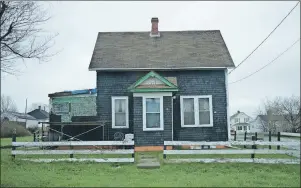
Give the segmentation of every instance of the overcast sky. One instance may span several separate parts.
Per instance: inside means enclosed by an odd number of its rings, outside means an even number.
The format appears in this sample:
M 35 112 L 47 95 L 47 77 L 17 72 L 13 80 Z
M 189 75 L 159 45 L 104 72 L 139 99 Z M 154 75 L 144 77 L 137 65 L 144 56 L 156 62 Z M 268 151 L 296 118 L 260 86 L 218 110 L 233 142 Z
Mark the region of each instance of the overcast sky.
M 69 1 L 65 2 L 48 2 L 44 4 L 49 8 L 52 19 L 43 26 L 46 31 L 59 33 L 53 50 L 63 50 L 48 62 L 39 65 L 36 61 L 26 61 L 26 67 L 22 62 L 20 69 L 23 73 L 19 76 L 5 76 L 1 81 L 1 92 L 12 97 L 16 103 L 19 111 L 24 112 L 26 98 L 28 98 L 28 106 L 32 103 L 48 103 L 48 94 L 58 91 L 91 88 L 96 87 L 96 72 L 88 71 L 89 64 L 98 32 L 103 31 L 149 31 L 151 27 L 150 18 L 159 17 L 159 30 L 220 30 L 235 64 L 239 64 L 275 27 L 297 2 L 293 1 L 287 2 L 253 2 L 249 1 L 233 2 L 101 2 L 84 2 Z M 295 95 L 300 96 L 300 43 L 297 43 L 293 48 L 269 66 L 253 76 L 240 82 L 229 85 L 230 105 L 230 115 L 238 110 L 243 111 L 252 116 L 260 103 L 265 97 L 272 98 L 276 96 L 288 96 Z M 300 37 L 300 4 L 266 42 L 242 65 L 229 76 L 229 82 L 235 81 L 253 72 L 268 63 Z

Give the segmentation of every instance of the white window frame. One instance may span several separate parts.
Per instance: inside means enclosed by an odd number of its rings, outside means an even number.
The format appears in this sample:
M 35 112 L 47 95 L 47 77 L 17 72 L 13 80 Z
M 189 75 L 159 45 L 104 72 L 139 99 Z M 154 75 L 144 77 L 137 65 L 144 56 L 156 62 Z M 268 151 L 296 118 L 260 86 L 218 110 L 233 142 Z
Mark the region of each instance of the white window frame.
M 112 96 L 111 98 L 112 114 L 112 128 L 117 128 L 115 129 L 119 128 L 117 129 L 129 128 L 129 116 L 128 101 L 128 97 L 126 96 Z M 115 100 L 118 99 L 125 99 L 126 101 L 126 126 L 116 126 L 115 123 Z
M 160 131 L 164 130 L 163 115 L 163 96 L 157 95 L 153 95 L 155 96 L 143 96 L 143 125 L 143 131 Z M 160 126 L 159 128 L 155 127 L 157 128 L 147 128 L 146 125 L 146 99 L 148 99 L 149 98 L 159 98 L 160 100 Z
M 181 127 L 213 127 L 213 112 L 212 99 L 212 95 L 200 95 L 198 96 L 180 96 L 180 101 L 181 119 Z M 193 125 L 184 125 L 184 113 L 183 106 L 184 108 L 183 101 L 184 98 L 193 98 L 194 100 L 194 111 L 195 115 L 194 116 L 195 120 L 195 124 Z M 201 98 L 208 98 L 209 100 L 210 118 L 210 124 L 204 124 L 200 125 L 199 122 L 199 103 L 198 99 L 200 99 Z

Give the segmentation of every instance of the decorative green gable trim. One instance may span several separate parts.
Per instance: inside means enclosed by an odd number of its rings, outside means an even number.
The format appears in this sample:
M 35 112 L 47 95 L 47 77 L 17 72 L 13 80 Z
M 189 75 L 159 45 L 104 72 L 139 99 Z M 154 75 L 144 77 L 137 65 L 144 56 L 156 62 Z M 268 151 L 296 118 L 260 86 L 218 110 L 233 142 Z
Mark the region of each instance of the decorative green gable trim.
M 131 89 L 130 92 L 144 93 L 145 92 L 171 92 L 178 91 L 178 90 L 176 87 L 175 89 L 171 88 L 139 88 L 137 89 Z
M 129 91 L 134 92 L 153 92 L 170 91 L 178 91 L 178 87 L 169 81 L 165 78 L 161 76 L 153 71 L 150 72 L 138 80 L 128 88 Z M 151 77 L 155 77 L 156 78 L 168 86 L 170 87 L 168 88 L 135 88 L 145 81 Z

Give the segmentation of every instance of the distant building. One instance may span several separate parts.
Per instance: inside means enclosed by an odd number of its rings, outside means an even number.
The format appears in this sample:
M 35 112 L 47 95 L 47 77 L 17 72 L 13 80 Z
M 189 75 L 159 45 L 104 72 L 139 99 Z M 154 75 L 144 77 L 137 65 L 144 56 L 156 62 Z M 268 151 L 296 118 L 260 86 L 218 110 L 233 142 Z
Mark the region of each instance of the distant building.
M 37 127 L 39 121 L 34 117 L 28 114 L 15 112 L 3 112 L 5 113 L 1 113 L 1 121 L 8 121 L 19 122 L 25 126 L 26 128 L 33 127 Z
M 236 113 L 230 117 L 230 123 L 231 131 L 244 132 L 252 132 L 250 127 L 250 123 L 252 120 L 252 118 L 245 113 L 240 111 L 236 111 L 238 112 Z
M 39 108 L 32 111 L 28 113 L 30 115 L 35 118 L 40 122 L 49 122 L 49 113 L 46 111 L 40 108 L 42 107 L 40 105 Z M 41 125 L 43 124 L 39 124 L 39 127 L 43 126 Z
M 292 128 L 290 124 L 285 120 L 284 116 L 280 115 L 258 115 L 255 119 L 255 120 L 250 123 L 251 125 L 251 131 L 254 132 L 267 132 L 271 131 L 272 133 L 283 132 L 291 132 L 292 130 Z

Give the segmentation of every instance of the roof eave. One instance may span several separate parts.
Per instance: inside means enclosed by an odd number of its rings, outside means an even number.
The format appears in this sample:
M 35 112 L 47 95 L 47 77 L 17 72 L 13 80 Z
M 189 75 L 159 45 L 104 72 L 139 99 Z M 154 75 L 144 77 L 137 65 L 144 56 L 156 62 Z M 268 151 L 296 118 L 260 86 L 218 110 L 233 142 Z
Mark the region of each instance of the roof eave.
M 193 67 L 175 68 L 89 68 L 89 71 L 143 71 L 160 70 L 221 70 L 234 68 L 236 66 L 233 66 L 229 67 Z

